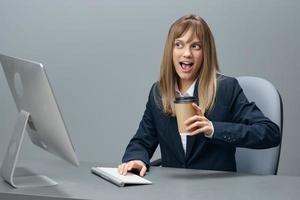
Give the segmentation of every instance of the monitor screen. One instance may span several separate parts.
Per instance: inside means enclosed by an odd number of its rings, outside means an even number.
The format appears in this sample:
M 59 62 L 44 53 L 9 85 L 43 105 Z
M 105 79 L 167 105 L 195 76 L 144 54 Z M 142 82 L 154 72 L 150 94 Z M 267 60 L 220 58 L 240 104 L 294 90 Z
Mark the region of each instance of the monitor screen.
M 17 132 L 21 132 L 22 126 L 22 119 L 27 121 L 23 128 L 28 134 L 32 142 L 32 143 L 53 154 L 60 157 L 70 163 L 76 166 L 79 166 L 79 162 L 76 155 L 74 147 L 72 143 L 61 114 L 46 74 L 44 66 L 40 63 L 4 55 L 0 55 L 0 61 L 11 92 L 20 116 L 18 118 L 12 138 L 18 138 L 17 134 L 22 134 Z M 2 164 L 2 175 L 7 171 L 10 166 L 9 162 L 12 160 L 13 152 L 18 150 L 11 148 L 17 148 L 11 146 L 19 146 L 15 143 L 23 143 L 12 139 L 5 158 Z

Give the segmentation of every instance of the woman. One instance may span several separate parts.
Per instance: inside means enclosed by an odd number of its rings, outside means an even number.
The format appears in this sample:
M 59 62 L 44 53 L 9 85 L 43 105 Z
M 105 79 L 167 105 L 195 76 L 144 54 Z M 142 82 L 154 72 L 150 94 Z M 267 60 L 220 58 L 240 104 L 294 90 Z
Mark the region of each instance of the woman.
M 179 18 L 170 28 L 165 46 L 161 67 L 159 82 L 154 83 L 151 89 L 145 111 L 137 132 L 128 145 L 122 160 L 122 164 L 118 167 L 119 173 L 124 175 L 129 171 L 138 171 L 140 176 L 144 176 L 149 166 L 151 157 L 160 143 L 162 166 L 201 169 L 236 171 L 235 152 L 237 147 L 242 147 L 259 149 L 277 146 L 280 142 L 279 127 L 263 115 L 255 104 L 248 101 L 236 79 L 219 74 L 219 70 L 216 53 L 216 49 L 213 36 L 207 24 L 201 17 L 194 15 L 189 15 Z M 187 137 L 178 133 L 174 104 L 174 99 L 179 96 L 196 96 L 199 100 L 198 104 L 192 103 L 197 114 L 189 118 L 185 121 L 186 130 L 190 133 Z

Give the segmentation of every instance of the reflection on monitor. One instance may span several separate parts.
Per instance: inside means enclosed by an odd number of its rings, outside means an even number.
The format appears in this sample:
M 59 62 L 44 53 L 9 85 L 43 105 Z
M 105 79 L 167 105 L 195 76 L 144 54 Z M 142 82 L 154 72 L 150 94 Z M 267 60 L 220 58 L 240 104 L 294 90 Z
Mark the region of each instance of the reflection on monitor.
M 79 166 L 79 162 L 75 153 L 73 145 L 66 129 L 49 82 L 43 65 L 39 63 L 26 60 L 3 55 L 0 54 L 0 61 L 9 86 L 17 108 L 19 112 L 19 116 L 16 123 L 1 169 L 1 176 L 11 185 L 16 188 L 21 187 L 51 185 L 56 185 L 56 182 L 45 176 L 36 176 L 14 177 L 15 169 L 17 171 L 16 164 L 25 132 L 26 131 L 34 144 L 49 152 L 58 156 L 76 166 Z

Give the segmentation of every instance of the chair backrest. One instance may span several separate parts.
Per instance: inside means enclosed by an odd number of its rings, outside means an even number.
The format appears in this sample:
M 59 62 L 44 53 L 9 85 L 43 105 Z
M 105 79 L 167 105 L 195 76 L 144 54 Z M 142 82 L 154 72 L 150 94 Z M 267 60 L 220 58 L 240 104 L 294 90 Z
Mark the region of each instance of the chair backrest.
M 237 77 L 237 79 L 249 101 L 254 101 L 259 108 L 264 114 L 264 115 L 270 119 L 279 126 L 281 134 L 282 136 L 283 118 L 283 110 L 282 101 L 279 93 L 273 85 L 268 81 L 264 79 L 256 77 L 246 76 Z M 236 153 L 237 171 L 242 172 L 258 174 L 277 174 L 281 145 L 267 149 L 258 150 L 252 149 L 241 148 L 237 148 Z

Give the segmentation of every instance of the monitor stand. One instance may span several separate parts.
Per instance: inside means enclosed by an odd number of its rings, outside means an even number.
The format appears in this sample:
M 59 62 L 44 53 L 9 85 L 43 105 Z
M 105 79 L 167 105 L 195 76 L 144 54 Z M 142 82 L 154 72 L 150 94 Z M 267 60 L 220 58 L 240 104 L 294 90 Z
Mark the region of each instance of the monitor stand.
M 57 183 L 46 176 L 39 175 L 35 175 L 15 176 L 13 175 L 19 170 L 16 166 L 20 150 L 29 120 L 31 114 L 23 110 L 19 111 L 19 116 L 15 125 L 14 131 L 13 133 L 7 149 L 6 154 L 1 167 L 1 175 L 8 184 L 15 188 L 32 187 L 46 186 L 50 186 L 57 185 Z

